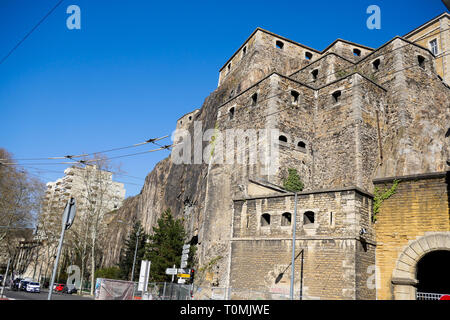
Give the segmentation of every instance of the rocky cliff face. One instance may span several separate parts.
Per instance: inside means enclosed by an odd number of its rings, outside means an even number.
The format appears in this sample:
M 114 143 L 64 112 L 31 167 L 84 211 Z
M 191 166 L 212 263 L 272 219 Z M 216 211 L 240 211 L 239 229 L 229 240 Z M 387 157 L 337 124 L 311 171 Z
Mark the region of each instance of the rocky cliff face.
M 117 213 L 117 218 L 126 221 L 134 221 L 138 218 L 142 223 L 146 232 L 151 233 L 153 227 L 164 210 L 170 209 L 176 218 L 184 218 L 184 225 L 188 235 L 186 242 L 196 244 L 202 226 L 212 224 L 205 215 L 205 200 L 207 189 L 208 164 L 203 162 L 198 164 L 175 164 L 170 156 L 159 162 L 147 176 L 144 185 L 140 194 L 127 200 Z M 217 115 L 217 107 L 225 98 L 225 93 L 230 90 L 226 85 L 222 85 L 207 98 L 199 112 L 194 113 L 190 122 L 183 122 L 183 128 L 189 131 L 194 141 L 194 121 L 201 122 L 204 128 L 214 128 Z M 209 237 L 215 237 L 211 234 L 202 233 L 203 238 L 198 239 L 198 258 L 202 263 L 205 258 L 202 248 L 203 242 L 209 242 Z M 128 235 L 124 234 L 113 233 L 111 242 L 114 248 Z M 107 260 L 113 263 L 118 261 L 117 249 L 115 254 Z M 201 145 L 201 150 L 208 144 L 207 140 Z M 196 141 L 201 141 L 202 137 L 195 137 Z

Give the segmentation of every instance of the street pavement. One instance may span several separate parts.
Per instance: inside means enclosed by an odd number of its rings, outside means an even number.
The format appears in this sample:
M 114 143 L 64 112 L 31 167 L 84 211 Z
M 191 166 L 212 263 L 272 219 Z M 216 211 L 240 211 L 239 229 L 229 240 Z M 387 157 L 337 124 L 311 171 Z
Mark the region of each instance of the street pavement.
M 39 293 L 33 293 L 22 291 L 12 291 L 5 287 L 4 297 L 17 300 L 47 300 L 48 296 L 48 290 L 43 290 Z M 82 296 L 75 294 L 69 294 L 55 293 L 55 291 L 52 295 L 52 300 L 93 300 L 93 297 L 89 296 Z

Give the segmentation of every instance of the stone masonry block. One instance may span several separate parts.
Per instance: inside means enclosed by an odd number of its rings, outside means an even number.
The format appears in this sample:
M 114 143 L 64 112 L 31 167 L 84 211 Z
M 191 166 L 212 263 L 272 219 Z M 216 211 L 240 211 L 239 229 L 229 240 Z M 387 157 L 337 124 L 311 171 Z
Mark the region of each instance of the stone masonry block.
M 409 247 L 403 252 L 415 261 L 418 261 L 419 257 L 417 253 L 412 249 L 410 248 L 412 247 Z

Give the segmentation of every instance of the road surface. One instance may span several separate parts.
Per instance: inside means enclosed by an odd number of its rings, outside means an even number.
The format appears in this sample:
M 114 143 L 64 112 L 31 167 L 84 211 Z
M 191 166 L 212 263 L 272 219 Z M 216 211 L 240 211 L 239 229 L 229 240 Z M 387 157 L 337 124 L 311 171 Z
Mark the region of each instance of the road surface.
M 47 300 L 48 296 L 48 290 L 43 290 L 39 293 L 33 293 L 21 291 L 12 291 L 5 287 L 4 295 L 5 297 L 14 299 L 19 300 Z M 87 296 L 82 296 L 75 294 L 70 294 L 52 293 L 52 300 L 93 300 L 93 297 Z

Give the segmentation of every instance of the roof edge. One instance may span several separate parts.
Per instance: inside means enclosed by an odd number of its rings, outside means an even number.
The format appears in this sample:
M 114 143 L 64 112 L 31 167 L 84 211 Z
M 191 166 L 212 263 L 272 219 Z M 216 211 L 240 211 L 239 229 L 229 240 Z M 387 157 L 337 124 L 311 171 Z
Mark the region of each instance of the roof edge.
M 403 37 L 407 37 L 412 35 L 418 32 L 422 29 L 428 27 L 428 26 L 436 21 L 442 19 L 440 18 L 446 17 L 450 19 L 450 15 L 448 12 L 444 12 L 442 13 L 428 21 L 411 31 L 404 35 Z

